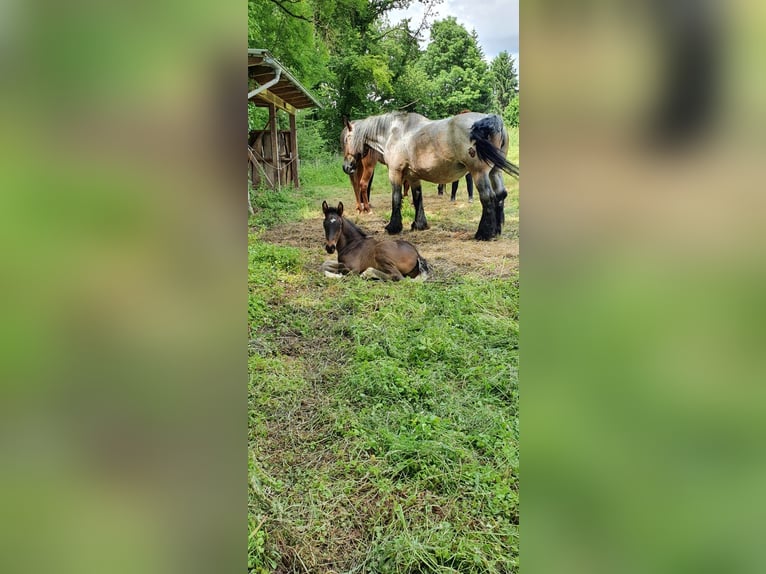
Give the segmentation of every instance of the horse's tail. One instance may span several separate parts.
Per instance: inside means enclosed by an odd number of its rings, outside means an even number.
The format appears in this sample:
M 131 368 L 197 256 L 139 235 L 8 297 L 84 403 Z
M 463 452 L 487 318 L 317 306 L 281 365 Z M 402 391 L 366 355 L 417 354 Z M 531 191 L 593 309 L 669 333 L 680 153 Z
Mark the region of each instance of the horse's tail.
M 417 277 L 422 280 L 426 280 L 430 276 L 433 271 L 432 266 L 428 263 L 426 259 L 424 258 L 418 253 L 418 260 L 417 258 L 419 272 Z
M 470 135 L 471 140 L 475 142 L 476 152 L 480 159 L 487 163 L 498 167 L 510 175 L 519 176 L 519 167 L 506 159 L 498 148 L 493 145 L 490 140 L 495 135 L 500 134 L 504 143 L 508 136 L 500 116 L 496 115 L 490 115 L 477 121 L 471 126 Z

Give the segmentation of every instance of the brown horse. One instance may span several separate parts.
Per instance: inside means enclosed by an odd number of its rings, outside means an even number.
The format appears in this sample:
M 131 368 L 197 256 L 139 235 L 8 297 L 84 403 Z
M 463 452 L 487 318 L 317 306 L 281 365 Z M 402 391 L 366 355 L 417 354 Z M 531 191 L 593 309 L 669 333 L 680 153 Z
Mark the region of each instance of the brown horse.
M 325 218 L 323 223 L 326 239 L 325 249 L 329 253 L 339 252 L 337 262 L 327 261 L 321 266 L 326 275 L 336 277 L 349 273 L 357 273 L 365 277 L 397 281 L 405 277 L 416 277 L 427 278 L 431 267 L 411 243 L 403 240 L 390 240 L 378 241 L 356 226 L 353 222 L 343 218 L 343 203 L 339 202 L 337 208 L 330 207 L 325 200 L 322 205 Z
M 355 166 L 347 172 L 344 164 L 344 170 L 349 176 L 356 200 L 356 206 L 357 212 L 370 212 L 371 208 L 369 202 L 375 167 L 378 162 L 386 165 L 383 155 L 379 152 L 373 149 L 367 147 L 357 156 Z M 341 145 L 345 152 L 345 144 L 348 132 L 352 127 L 352 123 L 345 117 L 343 118 L 345 126 L 341 133 Z M 410 186 L 405 182 L 404 187 L 404 195 L 406 196 Z
M 449 184 L 469 172 L 478 190 L 482 205 L 482 216 L 475 236 L 476 240 L 489 240 L 501 233 L 504 217 L 504 200 L 507 196 L 501 170 L 518 177 L 520 168 L 506 159 L 509 139 L 501 118 L 496 115 L 465 113 L 441 120 L 432 121 L 416 113 L 393 112 L 356 121 L 347 127 L 344 148 L 344 171 L 351 174 L 366 146 L 382 154 L 389 168 L 389 178 L 392 188 L 392 214 L 386 229 L 391 235 L 402 231 L 401 207 L 403 182 L 410 182 L 416 215 L 412 230 L 428 229 L 423 204 L 421 181 Z

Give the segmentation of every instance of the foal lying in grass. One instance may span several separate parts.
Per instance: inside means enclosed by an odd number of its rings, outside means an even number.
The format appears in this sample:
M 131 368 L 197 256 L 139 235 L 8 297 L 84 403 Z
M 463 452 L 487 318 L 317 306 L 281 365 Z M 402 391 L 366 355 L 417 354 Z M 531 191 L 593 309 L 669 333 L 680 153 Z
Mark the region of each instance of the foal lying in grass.
M 405 277 L 426 279 L 431 269 L 427 262 L 418 252 L 414 245 L 404 240 L 389 240 L 379 241 L 369 236 L 352 222 L 343 218 L 343 202 L 338 203 L 337 208 L 330 207 L 325 200 L 322 205 L 325 217 L 323 222 L 326 240 L 325 250 L 329 253 L 338 252 L 338 262 L 326 261 L 321 267 L 327 277 L 338 277 L 350 273 L 357 273 L 367 278 L 397 281 Z

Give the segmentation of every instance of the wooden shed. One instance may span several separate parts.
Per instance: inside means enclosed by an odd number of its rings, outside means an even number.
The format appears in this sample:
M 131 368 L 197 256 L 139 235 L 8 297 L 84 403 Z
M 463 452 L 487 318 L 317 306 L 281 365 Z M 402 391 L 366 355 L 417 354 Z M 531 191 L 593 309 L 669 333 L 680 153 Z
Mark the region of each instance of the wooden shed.
M 273 189 L 290 183 L 299 188 L 299 163 L 295 115 L 297 110 L 321 106 L 317 99 L 279 62 L 265 49 L 248 49 L 248 101 L 259 107 L 266 107 L 270 111 L 267 126 L 248 132 L 248 174 L 254 187 L 264 183 Z M 277 115 L 281 109 L 289 115 L 289 130 L 278 131 Z

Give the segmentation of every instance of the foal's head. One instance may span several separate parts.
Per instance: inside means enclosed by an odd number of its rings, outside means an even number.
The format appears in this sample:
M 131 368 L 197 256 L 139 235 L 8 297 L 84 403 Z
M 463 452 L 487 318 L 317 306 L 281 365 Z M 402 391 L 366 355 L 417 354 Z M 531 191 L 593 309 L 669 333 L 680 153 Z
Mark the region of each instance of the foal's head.
M 325 233 L 326 241 L 325 249 L 330 254 L 334 253 L 336 249 L 338 239 L 342 233 L 343 225 L 343 221 L 342 217 L 343 211 L 343 203 L 339 202 L 337 208 L 331 207 L 324 200 L 322 206 L 325 217 L 323 224 Z
M 343 171 L 350 176 L 356 170 L 358 161 L 361 161 L 362 155 L 361 153 L 354 153 L 352 148 L 353 126 L 346 117 L 343 118 L 345 126 L 341 133 L 341 145 L 344 156 L 343 167 Z

